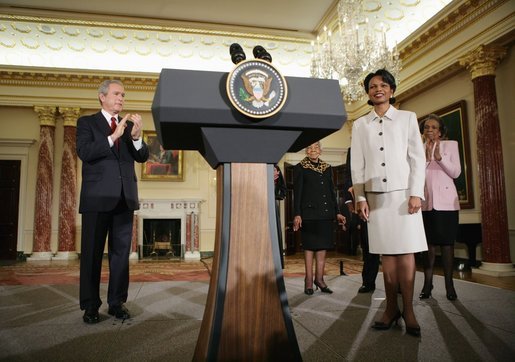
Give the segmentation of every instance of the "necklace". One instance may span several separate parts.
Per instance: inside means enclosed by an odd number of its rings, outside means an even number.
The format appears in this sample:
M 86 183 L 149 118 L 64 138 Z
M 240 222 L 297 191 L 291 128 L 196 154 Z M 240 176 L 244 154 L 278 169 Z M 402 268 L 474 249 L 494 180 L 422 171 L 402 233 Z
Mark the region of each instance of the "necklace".
M 321 174 L 330 166 L 329 164 L 325 162 L 320 159 L 318 159 L 319 162 L 315 164 L 313 162 L 312 163 L 308 157 L 305 157 L 300 163 L 302 167 L 306 169 L 310 169 Z

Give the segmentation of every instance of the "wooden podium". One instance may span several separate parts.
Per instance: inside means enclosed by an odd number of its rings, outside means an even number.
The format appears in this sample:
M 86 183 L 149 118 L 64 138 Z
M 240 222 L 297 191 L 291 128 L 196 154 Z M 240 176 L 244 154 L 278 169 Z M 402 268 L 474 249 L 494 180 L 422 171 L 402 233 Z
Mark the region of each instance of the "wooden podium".
M 160 140 L 165 149 L 198 150 L 217 172 L 217 210 L 216 233 L 213 267 L 205 311 L 194 355 L 195 361 L 256 360 L 299 361 L 301 357 L 289 309 L 280 260 L 276 219 L 273 174 L 273 165 L 281 159 L 285 152 L 295 152 L 340 129 L 347 118 L 337 81 L 287 77 L 289 97 L 281 111 L 270 117 L 258 121 L 247 117 L 233 109 L 224 89 L 228 73 L 162 69 L 152 107 L 154 122 Z

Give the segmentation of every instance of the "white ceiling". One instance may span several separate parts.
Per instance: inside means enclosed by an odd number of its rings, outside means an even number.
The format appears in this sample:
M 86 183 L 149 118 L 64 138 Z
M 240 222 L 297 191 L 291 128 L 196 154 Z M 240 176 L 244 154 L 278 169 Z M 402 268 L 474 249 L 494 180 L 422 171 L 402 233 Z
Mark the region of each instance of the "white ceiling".
M 310 42 L 324 26 L 331 22 L 337 12 L 338 0 L 261 0 L 257 2 L 232 0 L 0 0 L 0 17 L 0 66 L 23 66 L 130 72 L 144 72 L 159 73 L 162 68 L 173 67 L 179 69 L 226 71 L 231 65 L 228 49 L 233 42 L 240 43 L 248 55 L 257 44 L 264 46 L 273 55 L 274 63 L 280 67 L 284 75 L 304 77 L 311 76 L 310 68 L 313 49 Z M 362 0 L 369 26 L 379 31 L 386 30 L 386 38 L 390 47 L 400 42 L 452 0 Z M 105 62 L 106 57 L 116 57 L 116 62 Z
M 335 11 L 338 0 L 261 0 L 256 2 L 236 0 L 121 0 L 117 1 L 95 0 L 0 0 L 0 11 L 7 12 L 11 9 L 51 10 L 51 11 L 93 14 L 101 17 L 118 16 L 159 20 L 171 20 L 198 23 L 199 27 L 206 25 L 225 25 L 242 27 L 261 28 L 264 33 L 269 31 L 289 33 L 293 32 L 314 34 L 321 29 L 330 16 Z M 364 7 L 372 24 L 385 24 L 389 44 L 399 43 L 452 0 L 364 0 Z

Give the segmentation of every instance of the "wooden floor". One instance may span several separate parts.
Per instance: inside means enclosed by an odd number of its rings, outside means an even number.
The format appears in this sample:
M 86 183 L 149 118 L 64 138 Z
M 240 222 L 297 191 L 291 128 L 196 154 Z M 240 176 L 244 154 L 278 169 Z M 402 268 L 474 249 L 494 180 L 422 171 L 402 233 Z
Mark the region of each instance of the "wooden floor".
M 472 270 L 464 271 L 459 271 L 456 266 L 453 277 L 456 279 L 497 287 L 503 289 L 515 291 L 515 276 L 501 277 L 497 277 L 480 274 Z M 351 256 L 334 252 L 328 252 L 327 257 L 337 257 L 340 255 L 352 259 L 361 260 L 361 256 Z M 435 263 L 434 274 L 437 275 L 443 275 L 443 270 L 437 258 Z M 304 257 L 302 253 L 297 253 L 285 257 L 285 261 L 287 264 L 289 259 L 295 259 Z M 423 272 L 423 268 L 417 259 L 417 271 Z M 460 261 L 456 261 L 455 264 L 458 265 Z
M 472 271 L 461 272 L 455 270 L 454 274 L 454 278 L 477 283 L 491 286 L 509 290 L 515 291 L 515 276 L 499 277 L 490 276 L 476 273 L 472 270 Z M 443 275 L 443 271 L 441 267 L 435 268 L 435 274 L 439 275 Z

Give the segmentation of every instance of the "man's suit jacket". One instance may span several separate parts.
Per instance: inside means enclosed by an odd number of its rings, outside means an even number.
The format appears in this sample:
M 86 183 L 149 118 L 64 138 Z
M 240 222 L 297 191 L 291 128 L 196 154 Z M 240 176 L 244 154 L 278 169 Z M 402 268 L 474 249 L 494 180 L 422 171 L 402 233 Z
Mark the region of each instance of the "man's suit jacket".
M 108 137 L 112 132 L 108 123 L 102 113 L 99 112 L 93 115 L 79 117 L 77 124 L 77 153 L 82 162 L 82 185 L 81 190 L 79 212 L 105 212 L 113 210 L 120 200 L 122 190 L 129 210 L 138 210 L 139 204 L 137 185 L 137 179 L 134 166 L 134 161 L 142 163 L 148 159 L 149 153 L 147 145 L 143 142 L 141 150 L 136 150 L 130 134 L 133 125 L 130 121 L 119 142 L 119 151 L 116 146 L 110 147 Z
M 426 173 L 425 196 L 425 200 L 422 204 L 422 210 L 427 211 L 433 209 L 443 211 L 460 210 L 459 199 L 454 181 L 461 173 L 461 165 L 459 156 L 458 143 L 455 141 L 440 141 L 440 146 L 441 161 L 435 161 L 434 159 L 430 162 L 426 162 Z

